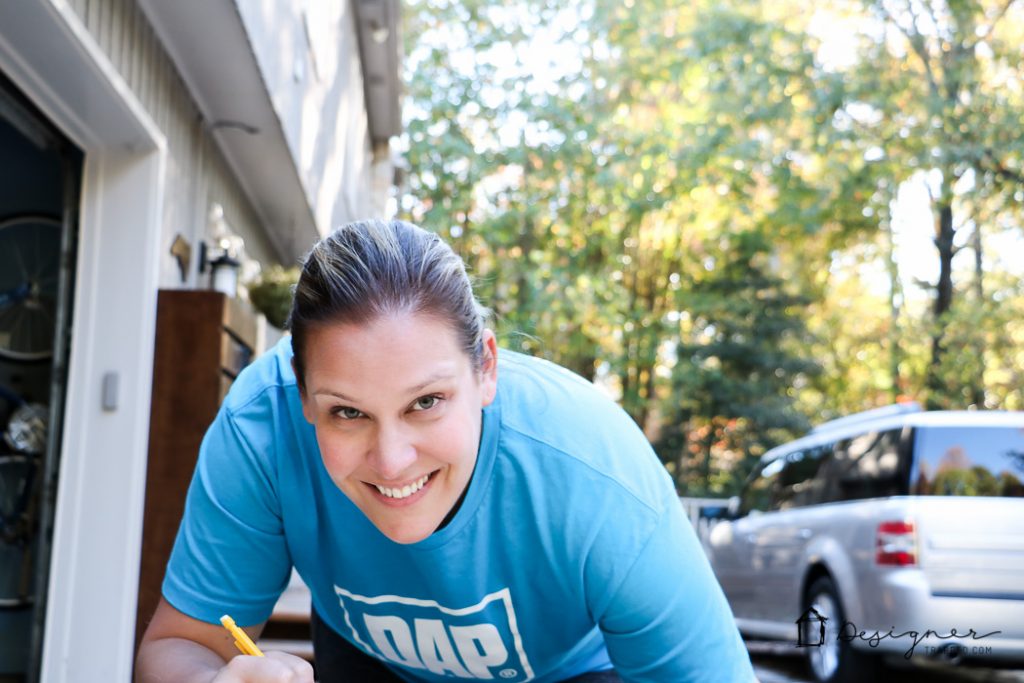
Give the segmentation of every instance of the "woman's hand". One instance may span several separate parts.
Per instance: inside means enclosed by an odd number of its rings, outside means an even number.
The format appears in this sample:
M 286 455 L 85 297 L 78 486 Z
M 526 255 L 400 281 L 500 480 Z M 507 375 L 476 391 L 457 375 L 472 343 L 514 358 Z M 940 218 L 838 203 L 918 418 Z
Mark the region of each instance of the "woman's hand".
M 232 658 L 210 683 L 314 683 L 314 675 L 312 665 L 300 658 L 286 653 L 270 651 L 264 657 L 239 655 Z
M 265 657 L 239 655 L 234 638 L 222 625 L 201 622 L 182 613 L 162 599 L 143 637 L 136 663 L 135 676 L 137 683 L 314 683 L 313 668 L 303 659 L 281 652 L 268 652 Z M 242 628 L 252 640 L 257 640 L 262 630 L 263 623 Z

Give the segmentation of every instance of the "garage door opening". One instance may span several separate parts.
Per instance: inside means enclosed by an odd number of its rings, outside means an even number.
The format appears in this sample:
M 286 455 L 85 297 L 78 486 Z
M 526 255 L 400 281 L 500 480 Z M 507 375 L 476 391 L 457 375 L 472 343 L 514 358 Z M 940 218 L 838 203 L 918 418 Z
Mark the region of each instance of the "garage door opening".
M 68 367 L 79 200 L 84 154 L 61 134 L 2 73 L 0 73 L 0 634 L 0 682 L 9 683 L 39 680 L 47 585 Z

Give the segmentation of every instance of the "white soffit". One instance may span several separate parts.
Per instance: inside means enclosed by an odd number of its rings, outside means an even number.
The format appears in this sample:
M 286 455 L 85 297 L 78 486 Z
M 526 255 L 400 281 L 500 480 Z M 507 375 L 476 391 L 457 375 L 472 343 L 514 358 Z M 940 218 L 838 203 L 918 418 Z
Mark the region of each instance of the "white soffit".
M 295 263 L 320 236 L 309 200 L 249 42 L 248 36 L 233 0 L 139 0 L 141 6 L 197 103 L 209 131 L 221 150 L 264 224 L 270 238 L 285 263 Z
M 122 79 L 106 61 L 91 58 L 85 46 L 91 46 L 95 54 L 101 53 L 82 24 L 71 11 L 65 9 L 60 20 L 61 8 L 45 2 L 16 3 L 0 2 L 0 64 L 9 64 L 8 76 L 24 89 L 37 93 L 36 104 L 60 120 L 63 132 L 80 147 L 91 148 L 102 146 L 106 149 L 134 153 L 163 145 L 164 139 Z M 110 90 L 118 92 L 122 99 L 109 97 Z M 31 86 L 22 79 L 34 81 Z
M 357 30 L 364 83 L 364 90 L 371 136 L 375 144 L 386 144 L 390 138 L 401 134 L 401 115 L 399 97 L 400 89 L 399 18 L 400 10 L 398 0 L 356 0 L 353 4 L 356 11 Z

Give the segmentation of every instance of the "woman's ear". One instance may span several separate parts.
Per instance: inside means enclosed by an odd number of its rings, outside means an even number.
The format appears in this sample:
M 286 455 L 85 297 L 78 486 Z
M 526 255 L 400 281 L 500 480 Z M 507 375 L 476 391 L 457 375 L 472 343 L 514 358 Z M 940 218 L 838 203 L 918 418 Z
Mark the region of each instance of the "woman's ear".
M 496 396 L 498 368 L 498 351 L 495 334 L 492 330 L 485 328 L 482 334 L 482 348 L 481 371 L 482 405 L 484 407 L 491 404 Z

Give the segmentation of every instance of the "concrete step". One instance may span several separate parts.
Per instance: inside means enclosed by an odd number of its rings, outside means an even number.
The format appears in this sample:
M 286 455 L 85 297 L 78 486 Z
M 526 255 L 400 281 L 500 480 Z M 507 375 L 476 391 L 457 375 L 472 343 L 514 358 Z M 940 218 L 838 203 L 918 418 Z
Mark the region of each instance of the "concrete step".
M 299 640 L 268 638 L 260 638 L 256 645 L 263 651 L 279 651 L 288 653 L 306 660 L 312 664 L 314 661 L 314 655 L 312 643 L 308 640 Z
M 309 590 L 294 570 L 289 584 L 279 599 L 271 615 L 257 644 L 261 649 L 283 651 L 313 662 L 313 647 L 310 639 L 311 601 Z

